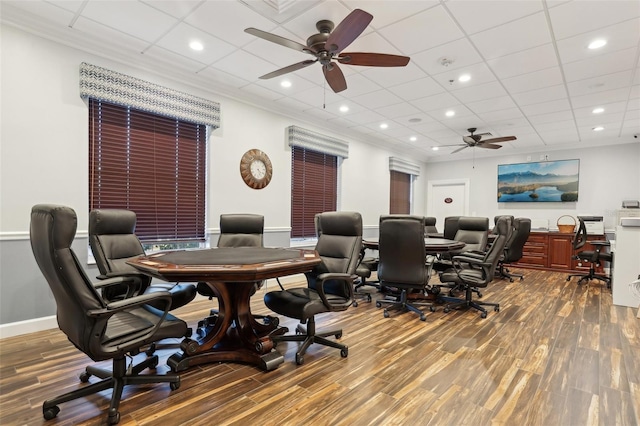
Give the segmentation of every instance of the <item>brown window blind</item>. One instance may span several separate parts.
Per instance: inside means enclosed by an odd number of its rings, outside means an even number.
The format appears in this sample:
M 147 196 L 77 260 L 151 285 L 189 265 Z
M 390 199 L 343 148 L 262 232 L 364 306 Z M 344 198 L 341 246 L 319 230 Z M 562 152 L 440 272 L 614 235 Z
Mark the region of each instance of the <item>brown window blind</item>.
M 136 233 L 142 241 L 203 241 L 205 236 L 206 156 L 206 125 L 191 123 L 93 99 L 89 99 L 89 209 L 122 208 L 134 211 L 137 216 Z
M 410 214 L 410 201 L 411 179 L 411 175 L 393 170 L 390 173 L 390 214 Z
M 337 157 L 296 146 L 292 146 L 291 220 L 291 238 L 316 237 L 314 218 L 317 213 L 336 210 L 337 188 Z

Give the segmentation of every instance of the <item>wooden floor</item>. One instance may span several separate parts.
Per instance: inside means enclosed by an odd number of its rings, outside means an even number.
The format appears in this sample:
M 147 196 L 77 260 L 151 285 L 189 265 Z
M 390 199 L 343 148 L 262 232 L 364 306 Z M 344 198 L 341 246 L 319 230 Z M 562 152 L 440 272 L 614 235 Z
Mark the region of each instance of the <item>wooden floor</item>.
M 490 311 L 487 319 L 481 319 L 477 311 L 428 312 L 426 323 L 412 313 L 393 313 L 386 319 L 374 303 L 362 302 L 345 312 L 318 316 L 318 327 L 337 326 L 344 328 L 343 342 L 349 345 L 349 358 L 341 358 L 338 350 L 313 344 L 300 367 L 294 363 L 295 343 L 280 343 L 278 350 L 285 352 L 285 363 L 272 372 L 263 372 L 251 366 L 230 363 L 198 366 L 182 373 L 182 387 L 172 392 L 166 384 L 125 388 L 121 424 L 215 425 L 371 425 L 640 425 L 640 322 L 635 309 L 613 306 L 611 292 L 597 282 L 581 286 L 565 281 L 565 274 L 526 270 L 524 282 L 497 281 L 484 291 L 484 300 L 501 302 L 501 312 Z M 44 422 L 40 405 L 46 399 L 81 386 L 77 376 L 91 360 L 75 349 L 58 329 L 0 340 L 0 425 L 33 425 L 48 424 L 105 425 L 110 391 L 61 405 L 57 419 Z M 175 312 L 194 326 L 213 304 L 202 299 Z M 253 299 L 254 313 L 267 313 L 260 292 Z M 163 361 L 175 350 L 162 350 L 160 371 L 168 370 Z M 281 317 L 281 322 L 292 330 L 297 322 Z

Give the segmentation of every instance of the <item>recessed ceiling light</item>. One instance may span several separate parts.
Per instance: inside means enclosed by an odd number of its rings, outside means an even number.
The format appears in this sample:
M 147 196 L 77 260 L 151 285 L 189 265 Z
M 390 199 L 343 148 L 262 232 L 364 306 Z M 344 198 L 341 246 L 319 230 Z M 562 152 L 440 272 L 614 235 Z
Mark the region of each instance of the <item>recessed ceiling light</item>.
M 602 47 L 606 45 L 607 43 L 607 41 L 603 39 L 597 39 L 593 41 L 588 45 L 589 50 L 590 49 L 597 49 Z
M 349 111 L 349 107 L 347 105 L 343 105 L 339 107 L 339 111 L 345 113 L 343 112 L 347 112 Z
M 595 127 L 591 130 L 596 131 L 600 131 L 604 130 L 604 127 L 600 126 L 596 126 L 598 127 Z
M 409 139 L 410 141 L 415 142 L 417 139 L 417 137 L 415 136 L 411 136 Z
M 432 149 L 434 151 L 438 151 L 439 149 L 439 147 L 437 146 L 433 146 Z
M 600 113 L 604 112 L 604 108 L 599 107 L 594 109 L 593 109 L 592 113 L 596 114 L 600 114 Z
M 189 43 L 189 47 L 193 50 L 198 51 L 202 51 L 204 48 L 203 44 L 199 41 L 197 40 L 193 40 Z
M 445 114 L 447 117 L 451 117 L 455 116 L 455 111 L 451 110 L 450 110 L 445 113 Z
M 417 123 L 422 121 L 422 119 L 417 117 L 413 117 L 415 118 L 410 118 L 408 121 L 408 122 L 413 123 Z
M 470 80 L 471 78 L 472 77 L 468 74 L 462 74 L 458 79 L 459 82 L 466 82 Z
M 382 129 L 387 129 L 389 127 L 387 123 L 381 123 L 379 127 Z
M 292 85 L 291 81 L 287 80 L 283 80 L 280 84 L 282 87 L 287 88 L 291 87 Z

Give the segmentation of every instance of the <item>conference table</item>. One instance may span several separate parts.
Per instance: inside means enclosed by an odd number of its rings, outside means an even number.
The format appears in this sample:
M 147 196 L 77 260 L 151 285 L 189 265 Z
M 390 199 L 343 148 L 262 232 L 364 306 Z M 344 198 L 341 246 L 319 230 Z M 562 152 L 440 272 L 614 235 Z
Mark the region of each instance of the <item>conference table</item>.
M 206 334 L 198 337 L 186 338 L 181 342 L 180 351 L 170 356 L 167 363 L 175 373 L 199 364 L 215 362 L 237 362 L 255 365 L 267 371 L 277 368 L 284 360 L 283 355 L 276 351 L 270 336 L 277 328 L 277 323 L 259 323 L 250 311 L 250 297 L 255 291 L 256 285 L 266 279 L 307 272 L 322 261 L 316 250 L 278 248 L 246 247 L 194 250 L 169 251 L 136 258 L 128 263 L 147 275 L 167 281 L 184 282 L 204 282 L 218 300 L 219 311 L 216 321 L 206 329 Z
M 432 255 L 454 251 L 464 248 L 466 244 L 464 242 L 440 238 L 436 238 L 426 237 L 424 240 L 426 253 Z M 363 239 L 363 247 L 374 250 L 378 250 L 379 246 L 379 241 L 377 237 Z

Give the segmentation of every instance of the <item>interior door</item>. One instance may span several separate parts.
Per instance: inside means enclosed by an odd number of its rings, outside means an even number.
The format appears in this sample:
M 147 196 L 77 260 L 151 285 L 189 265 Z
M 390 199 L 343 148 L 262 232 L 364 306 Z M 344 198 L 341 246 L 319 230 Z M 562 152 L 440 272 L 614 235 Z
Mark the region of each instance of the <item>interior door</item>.
M 431 216 L 436 217 L 436 226 L 439 232 L 442 232 L 444 228 L 444 218 L 450 216 L 469 216 L 469 183 L 468 179 L 461 179 L 458 180 L 429 181 L 427 192 L 427 216 Z

